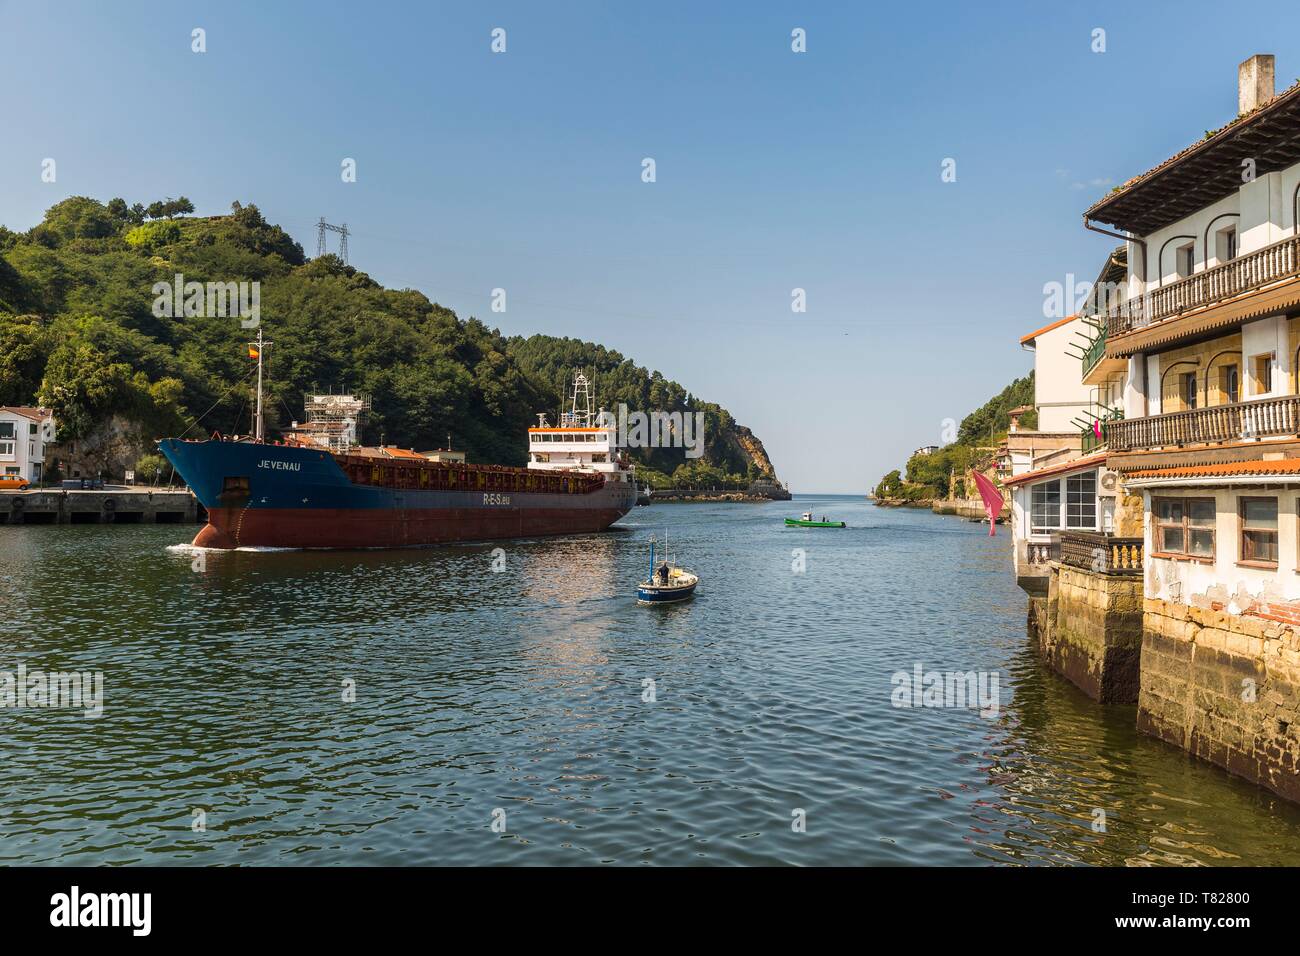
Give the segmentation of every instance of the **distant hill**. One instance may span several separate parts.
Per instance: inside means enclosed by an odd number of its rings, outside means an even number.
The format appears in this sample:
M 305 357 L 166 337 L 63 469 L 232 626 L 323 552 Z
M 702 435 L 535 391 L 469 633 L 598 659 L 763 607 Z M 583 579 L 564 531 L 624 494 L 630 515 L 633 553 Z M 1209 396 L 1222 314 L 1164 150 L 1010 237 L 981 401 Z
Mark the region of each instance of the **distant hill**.
M 152 439 L 169 435 L 250 432 L 253 365 L 245 350 L 252 333 L 231 316 L 155 316 L 155 282 L 259 282 L 262 328 L 269 341 L 265 406 L 269 438 L 303 414 L 302 393 L 344 389 L 371 395 L 374 407 L 363 438 L 422 449 L 444 445 L 448 434 L 476 460 L 521 465 L 526 459 L 526 430 L 535 413 L 559 407 L 563 374 L 594 369 L 601 399 L 640 408 L 704 410 L 706 417 L 705 455 L 691 464 L 677 451 L 632 452 L 667 481 L 666 474 L 687 465 L 680 477 L 737 478 L 772 470 L 759 441 L 719 406 L 696 401 L 680 386 L 596 344 L 539 336 L 509 339 L 474 318 L 463 320 L 414 289 L 389 290 L 331 254 L 309 261 L 299 244 L 252 205 L 233 204 L 230 216 L 194 217 L 185 197 L 146 205 L 72 197 L 49 208 L 40 224 L 21 234 L 0 226 L 0 404 L 40 404 L 54 408 L 62 446 L 81 458 L 83 467 L 119 474 L 152 449 Z
M 997 445 L 1007 433 L 1010 421 L 1009 411 L 1014 408 L 1034 404 L 1034 374 L 1032 369 L 1028 376 L 1015 380 L 983 405 L 966 416 L 959 425 L 955 441 L 928 455 L 914 455 L 907 460 L 903 471 L 893 470 L 882 477 L 872 492 L 874 498 L 918 501 L 947 497 L 950 473 L 963 480 L 972 467 L 982 465 L 990 456 L 989 447 Z M 1019 419 L 1025 428 L 1036 428 L 1036 412 L 1031 411 Z

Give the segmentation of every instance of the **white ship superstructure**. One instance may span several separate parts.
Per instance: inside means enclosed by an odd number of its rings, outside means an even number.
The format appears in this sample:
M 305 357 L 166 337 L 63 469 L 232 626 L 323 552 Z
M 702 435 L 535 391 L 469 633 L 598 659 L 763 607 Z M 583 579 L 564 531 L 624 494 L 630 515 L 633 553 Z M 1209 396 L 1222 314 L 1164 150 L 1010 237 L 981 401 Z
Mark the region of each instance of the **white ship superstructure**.
M 609 480 L 633 483 L 633 466 L 628 457 L 618 448 L 616 425 L 604 423 L 605 415 L 596 415 L 590 380 L 580 372 L 575 378 L 570 411 L 561 412 L 558 426 L 551 426 L 543 413 L 538 416 L 538 425 L 529 428 L 529 469 L 574 471 L 603 474 Z

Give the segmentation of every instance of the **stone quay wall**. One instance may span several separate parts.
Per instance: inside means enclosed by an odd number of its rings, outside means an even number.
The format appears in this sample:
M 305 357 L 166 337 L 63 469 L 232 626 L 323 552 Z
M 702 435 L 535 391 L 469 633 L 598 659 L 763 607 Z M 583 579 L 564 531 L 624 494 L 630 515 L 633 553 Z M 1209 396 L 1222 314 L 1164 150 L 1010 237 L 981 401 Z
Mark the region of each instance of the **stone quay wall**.
M 1288 798 L 1300 802 L 1300 624 L 1150 599 L 1144 601 L 1144 626 L 1137 728 Z
M 1031 598 L 1029 609 L 1029 632 L 1037 641 L 1044 659 L 1055 671 L 1070 680 L 1091 697 L 1102 703 L 1134 704 L 1138 700 L 1143 626 L 1143 584 L 1140 576 L 1098 573 L 1059 564 L 1050 573 L 1047 598 Z

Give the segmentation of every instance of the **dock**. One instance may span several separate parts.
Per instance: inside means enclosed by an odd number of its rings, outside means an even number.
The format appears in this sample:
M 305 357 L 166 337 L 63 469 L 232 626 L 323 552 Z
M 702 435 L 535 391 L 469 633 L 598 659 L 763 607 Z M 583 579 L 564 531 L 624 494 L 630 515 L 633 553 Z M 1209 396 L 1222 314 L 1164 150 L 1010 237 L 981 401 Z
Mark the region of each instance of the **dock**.
M 101 490 L 45 489 L 0 492 L 0 525 L 73 524 L 143 524 L 163 523 L 192 524 L 206 520 L 206 511 L 188 489 L 111 486 Z

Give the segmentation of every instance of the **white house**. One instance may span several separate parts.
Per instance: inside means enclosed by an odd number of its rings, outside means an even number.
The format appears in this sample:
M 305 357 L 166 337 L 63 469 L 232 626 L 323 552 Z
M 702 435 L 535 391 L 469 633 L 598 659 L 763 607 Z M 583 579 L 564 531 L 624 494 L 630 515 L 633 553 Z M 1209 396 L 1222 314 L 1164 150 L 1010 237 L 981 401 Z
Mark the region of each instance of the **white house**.
M 1091 337 L 1082 319 L 1076 314 L 1051 323 L 1022 337 L 1019 342 L 1023 348 L 1034 352 L 1035 383 L 1035 406 L 1038 416 L 1037 431 L 1047 433 L 1079 433 L 1080 424 L 1091 403 L 1090 388 L 1081 382 L 1078 352 Z
M 1106 466 L 1107 452 L 1092 450 L 1098 443 L 1091 423 L 1097 419 L 1097 388 L 1081 379 L 1081 359 L 1096 335 L 1097 319 L 1074 314 L 1021 337 L 1020 345 L 1034 352 L 1036 429 L 1024 430 L 1019 421 L 1028 408 L 1014 409 L 1000 467 L 1001 483 L 1010 493 L 1013 560 L 1018 583 L 1032 594 L 1045 593 L 1052 562 L 1059 558 L 1062 532 L 1110 534 L 1114 531 L 1119 482 Z
M 44 478 L 46 447 L 54 441 L 55 424 L 51 409 L 24 406 L 0 406 L 0 474 L 20 476 L 33 483 L 39 483 Z
M 1300 83 L 1275 96 L 1273 57 L 1260 55 L 1239 65 L 1237 115 L 1218 130 L 1099 200 L 1084 214 L 1087 227 L 1127 242 L 1126 297 L 1103 308 L 1106 364 L 1124 363 L 1122 417 L 1105 425 L 1109 467 L 1122 475 L 1127 492 L 1142 495 L 1145 516 L 1146 596 L 1174 603 L 1240 612 L 1300 597 L 1300 396 Z

